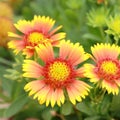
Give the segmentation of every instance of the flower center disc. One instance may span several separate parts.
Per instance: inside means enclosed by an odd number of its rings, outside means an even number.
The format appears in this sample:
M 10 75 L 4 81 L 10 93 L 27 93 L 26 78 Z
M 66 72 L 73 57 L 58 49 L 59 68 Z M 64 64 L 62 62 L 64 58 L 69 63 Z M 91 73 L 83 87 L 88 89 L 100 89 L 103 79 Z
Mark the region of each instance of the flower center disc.
M 49 70 L 48 74 L 51 80 L 58 81 L 64 81 L 69 77 L 70 73 L 70 69 L 68 65 L 64 62 L 59 61 L 55 61 L 54 63 L 49 66 L 48 70 Z
M 109 61 L 105 61 L 101 64 L 100 69 L 106 74 L 111 75 L 115 75 L 117 73 L 118 69 L 118 67 L 117 67 L 115 62 Z
M 32 32 L 34 33 L 29 34 L 28 39 L 29 43 L 32 43 L 30 44 L 35 45 L 41 42 L 41 43 L 44 42 L 44 37 L 41 33 L 37 32 Z

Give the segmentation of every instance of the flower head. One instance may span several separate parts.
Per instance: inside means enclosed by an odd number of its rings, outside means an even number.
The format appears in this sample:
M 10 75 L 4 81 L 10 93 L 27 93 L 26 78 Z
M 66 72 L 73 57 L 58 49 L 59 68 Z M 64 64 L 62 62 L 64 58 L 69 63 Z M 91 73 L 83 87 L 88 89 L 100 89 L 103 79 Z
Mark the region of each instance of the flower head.
M 46 105 L 47 107 L 50 103 L 52 107 L 56 104 L 60 106 L 64 103 L 65 99 L 65 97 L 64 92 L 67 91 L 70 101 L 74 104 L 76 104 L 76 100 L 79 101 L 81 101 L 88 93 L 90 86 L 84 82 L 77 79 L 83 77 L 83 71 L 84 71 L 83 67 L 78 68 L 78 66 L 76 66 L 86 60 L 88 56 L 85 53 L 82 46 L 81 47 L 78 43 L 74 44 L 70 43 L 70 41 L 64 42 L 66 41 L 62 41 L 60 45 L 59 52 L 59 56 L 57 57 L 54 56 L 53 47 L 49 44 L 43 45 L 39 45 L 36 49 L 39 56 L 44 62 L 44 64 L 43 66 L 34 61 L 30 60 L 25 60 L 25 62 L 23 65 L 23 71 L 26 72 L 22 75 L 25 77 L 33 78 L 37 78 L 40 80 L 35 80 L 30 82 L 25 86 L 25 90 L 27 91 L 31 91 L 29 93 L 29 95 L 34 95 L 34 98 L 37 98 L 40 104 L 46 103 Z
M 113 45 L 108 44 L 104 44 L 100 43 L 102 44 L 98 44 L 91 48 L 93 56 L 92 59 L 93 59 L 95 63 L 94 65 L 92 64 L 85 64 L 85 76 L 91 79 L 90 80 L 90 81 L 96 83 L 102 87 L 102 88 L 107 90 L 109 92 L 107 93 L 118 94 L 119 90 L 120 82 L 120 62 L 118 56 L 119 58 L 120 52 L 120 47 L 117 46 L 113 44 Z
M 61 39 L 63 39 L 65 37 L 65 33 L 60 32 L 55 34 L 55 32 L 59 30 L 62 26 L 58 26 L 57 28 L 53 29 L 53 25 L 55 24 L 55 21 L 52 19 L 48 17 L 42 16 L 34 16 L 34 19 L 31 21 L 22 20 L 18 21 L 18 23 L 14 25 L 21 33 L 22 31 L 22 35 L 18 35 L 14 33 L 9 33 L 9 36 L 13 37 L 19 40 L 14 40 L 9 43 L 9 48 L 15 49 L 14 50 L 14 51 L 16 54 L 21 51 L 23 51 L 23 54 L 27 56 L 25 57 L 30 57 L 34 54 L 35 50 L 35 47 L 39 45 L 37 44 L 42 44 L 51 43 L 53 45 L 57 45 Z
M 7 44 L 10 40 L 9 36 L 8 38 L 8 33 L 9 31 L 14 32 L 15 32 L 15 29 L 12 21 L 7 18 L 3 17 L 0 17 L 0 28 L 3 30 L 0 30 L 0 46 L 5 47 L 7 47 Z
M 106 18 L 108 17 L 109 11 L 110 10 L 106 10 L 102 7 L 100 8 L 89 10 L 91 11 L 87 14 L 88 24 L 89 25 L 93 27 L 102 27 L 106 26 Z
M 120 15 L 115 15 L 113 18 L 111 15 L 110 19 L 107 20 L 107 24 L 108 30 L 106 30 L 106 33 L 113 35 L 115 39 L 116 40 L 120 38 Z

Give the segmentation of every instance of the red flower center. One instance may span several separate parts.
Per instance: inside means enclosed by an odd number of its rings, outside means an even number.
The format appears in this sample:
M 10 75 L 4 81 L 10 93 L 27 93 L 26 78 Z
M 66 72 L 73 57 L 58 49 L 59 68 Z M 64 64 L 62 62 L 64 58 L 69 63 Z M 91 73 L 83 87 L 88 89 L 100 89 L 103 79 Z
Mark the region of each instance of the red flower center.
M 47 42 L 47 40 L 44 35 L 39 32 L 31 32 L 27 37 L 27 41 L 29 45 L 34 46 L 38 45 L 40 42 L 41 44 Z
M 69 66 L 64 62 L 56 61 L 52 64 L 50 64 L 50 66 L 48 68 L 48 75 L 51 80 L 56 81 L 64 81 L 69 77 L 70 73 L 70 69 Z
M 111 81 L 115 80 L 119 78 L 120 78 L 120 66 L 118 62 L 119 61 L 106 60 L 102 61 L 98 66 L 97 64 L 97 68 L 96 71 L 100 78 L 103 79 Z
M 51 62 L 45 66 L 45 70 L 43 71 L 45 71 L 43 76 L 45 77 L 47 83 L 51 83 L 49 84 L 52 85 L 54 87 L 64 87 L 65 85 L 69 83 L 74 76 L 74 74 L 73 76 L 74 72 L 73 68 L 68 64 L 68 62 L 60 60 L 56 60 L 52 62 Z

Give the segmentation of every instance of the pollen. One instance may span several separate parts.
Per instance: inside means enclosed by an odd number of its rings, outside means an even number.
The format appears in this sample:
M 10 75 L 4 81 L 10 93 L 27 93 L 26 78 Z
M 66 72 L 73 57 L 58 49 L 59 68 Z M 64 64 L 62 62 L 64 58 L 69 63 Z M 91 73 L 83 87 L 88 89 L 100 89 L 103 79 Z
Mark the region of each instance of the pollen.
M 41 33 L 37 32 L 32 32 L 34 33 L 29 34 L 28 39 L 29 43 L 31 43 L 33 45 L 40 43 L 42 43 L 44 41 L 44 37 Z
M 50 79 L 56 81 L 64 81 L 69 77 L 70 73 L 70 67 L 64 62 L 59 61 L 55 61 L 54 63 L 49 66 L 49 70 L 48 74 Z
M 100 69 L 104 72 L 104 73 L 110 75 L 108 74 L 115 75 L 117 73 L 118 69 L 118 68 L 115 62 L 109 61 L 104 61 L 101 65 Z

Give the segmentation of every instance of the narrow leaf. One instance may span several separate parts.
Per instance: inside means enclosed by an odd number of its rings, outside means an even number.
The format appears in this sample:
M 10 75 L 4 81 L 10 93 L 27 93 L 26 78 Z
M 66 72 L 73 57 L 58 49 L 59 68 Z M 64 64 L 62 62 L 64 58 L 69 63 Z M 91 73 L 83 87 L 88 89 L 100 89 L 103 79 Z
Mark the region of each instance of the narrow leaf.
M 24 94 L 22 95 L 13 102 L 8 108 L 9 109 L 5 109 L 7 110 L 4 112 L 4 117 L 10 117 L 14 115 L 20 111 L 27 102 L 28 101 L 28 97 Z

